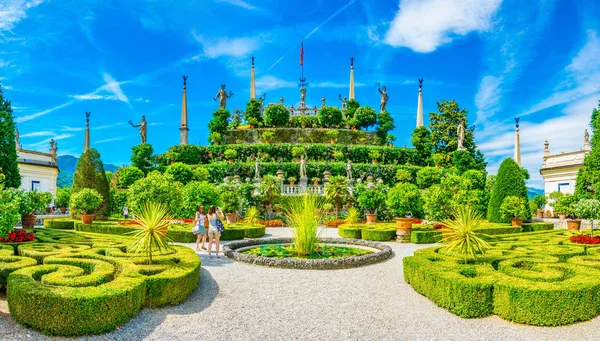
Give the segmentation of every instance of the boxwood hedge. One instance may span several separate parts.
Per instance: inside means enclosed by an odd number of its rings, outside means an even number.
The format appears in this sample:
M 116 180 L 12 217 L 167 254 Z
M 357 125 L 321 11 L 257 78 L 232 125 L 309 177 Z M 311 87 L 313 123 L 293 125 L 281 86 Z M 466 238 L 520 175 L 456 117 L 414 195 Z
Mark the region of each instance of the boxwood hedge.
M 342 224 L 338 226 L 338 235 L 344 238 L 361 239 L 373 241 L 388 241 L 394 239 L 396 236 L 396 227 L 395 223 L 379 223 L 375 224 Z
M 169 253 L 153 256 L 153 265 L 147 265 L 146 259 L 137 254 L 127 253 L 127 247 L 132 241 L 127 237 L 54 230 L 36 230 L 36 242 L 18 245 L 17 250 L 7 245 L 0 246 L 0 286 L 6 285 L 8 306 L 12 317 L 22 325 L 34 328 L 51 335 L 73 336 L 108 332 L 132 318 L 145 306 L 152 307 L 181 303 L 197 288 L 200 274 L 200 260 L 194 251 L 186 247 L 174 246 Z
M 600 249 L 568 243 L 568 238 L 574 234 L 564 230 L 524 233 L 492 237 L 492 248 L 478 258 L 467 262 L 446 255 L 447 246 L 441 246 L 419 250 L 412 256 L 403 259 L 405 281 L 411 285 L 416 291 L 424 295 L 440 306 L 462 317 L 475 318 L 495 314 L 504 319 L 519 323 L 543 326 L 553 326 L 570 324 L 591 319 L 600 315 Z
M 77 220 L 65 218 L 57 218 L 55 219 L 45 219 L 44 222 L 44 227 L 48 228 L 59 229 L 67 229 L 71 230 L 74 229 L 74 225 L 76 221 Z

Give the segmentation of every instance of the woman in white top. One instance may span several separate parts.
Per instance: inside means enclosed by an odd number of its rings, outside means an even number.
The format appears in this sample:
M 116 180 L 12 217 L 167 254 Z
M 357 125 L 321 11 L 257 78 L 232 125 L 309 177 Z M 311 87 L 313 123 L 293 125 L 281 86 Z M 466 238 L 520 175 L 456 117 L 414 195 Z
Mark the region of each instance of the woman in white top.
M 223 220 L 223 213 L 221 209 L 222 208 L 218 208 L 218 214 L 215 206 L 211 205 L 208 212 L 207 218 L 209 222 L 208 236 L 209 238 L 208 252 L 209 258 L 211 258 L 212 244 L 214 239 L 216 242 L 216 255 L 219 259 L 219 251 L 220 233 L 217 228 L 217 224 L 216 223 L 219 218 Z
M 200 251 L 199 244 L 200 240 L 202 240 L 202 244 L 201 249 L 206 250 L 205 244 L 206 240 L 206 232 L 205 225 L 206 216 L 204 213 L 204 206 L 198 206 L 193 223 L 193 226 L 198 226 L 198 232 L 194 233 L 197 235 L 196 244 L 196 251 Z

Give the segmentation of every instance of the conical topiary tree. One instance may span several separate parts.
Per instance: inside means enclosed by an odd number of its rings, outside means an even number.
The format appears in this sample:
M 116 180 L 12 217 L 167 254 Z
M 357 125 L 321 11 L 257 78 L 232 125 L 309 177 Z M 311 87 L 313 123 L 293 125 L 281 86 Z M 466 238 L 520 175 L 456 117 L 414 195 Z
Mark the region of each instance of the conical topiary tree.
M 598 192 L 600 189 L 600 148 L 597 147 L 600 146 L 600 101 L 597 109 L 596 107 L 592 112 L 590 126 L 593 134 L 591 144 L 593 148 L 589 155 L 585 156 L 584 165 L 579 169 L 576 184 L 575 194 L 580 197 L 585 198 L 591 198 L 600 199 L 600 196 Z
M 503 219 L 500 208 L 505 198 L 509 196 L 515 196 L 523 198 L 527 204 L 528 200 L 527 191 L 523 169 L 511 158 L 506 158 L 501 164 L 499 168 L 498 173 L 495 179 L 490 200 L 488 206 L 487 217 L 488 221 L 498 223 L 506 223 L 510 220 Z
M 96 216 L 99 220 L 108 217 L 111 211 L 110 208 L 110 195 L 109 186 L 99 152 L 94 149 L 86 150 L 79 159 L 77 164 L 72 187 L 72 198 L 80 191 L 85 188 L 93 189 L 102 195 L 103 199 L 102 205 L 100 207 L 97 211 Z
M 2 89 L 0 85 L 0 174 L 4 174 L 4 184 L 6 187 L 17 188 L 21 185 L 21 178 L 19 172 L 15 136 L 15 126 L 13 118 L 11 105 L 10 101 L 4 99 Z

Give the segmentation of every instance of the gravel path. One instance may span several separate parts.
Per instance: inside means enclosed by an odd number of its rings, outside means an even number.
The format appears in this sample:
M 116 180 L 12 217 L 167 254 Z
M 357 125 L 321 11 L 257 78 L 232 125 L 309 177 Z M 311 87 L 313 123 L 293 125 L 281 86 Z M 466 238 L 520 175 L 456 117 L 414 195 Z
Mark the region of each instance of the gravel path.
M 204 252 L 200 256 L 203 262 L 199 288 L 182 305 L 156 309 L 145 309 L 133 320 L 111 333 L 95 337 L 81 338 L 85 340 L 462 340 L 600 340 L 600 318 L 566 327 L 545 328 L 517 325 L 494 316 L 475 320 L 462 319 L 433 304 L 426 298 L 418 294 L 403 280 L 401 260 L 423 246 L 408 244 L 389 243 L 395 253 L 394 257 L 382 263 L 353 269 L 322 271 L 291 270 L 261 267 L 231 261 L 227 259 L 208 259 Z M 16 324 L 10 317 L 5 297 L 0 296 L 0 340 L 27 340 L 48 339 L 44 335 Z M 287 229 L 268 229 L 268 233 L 276 237 L 285 237 L 290 235 Z M 335 229 L 328 229 L 324 236 L 336 236 Z

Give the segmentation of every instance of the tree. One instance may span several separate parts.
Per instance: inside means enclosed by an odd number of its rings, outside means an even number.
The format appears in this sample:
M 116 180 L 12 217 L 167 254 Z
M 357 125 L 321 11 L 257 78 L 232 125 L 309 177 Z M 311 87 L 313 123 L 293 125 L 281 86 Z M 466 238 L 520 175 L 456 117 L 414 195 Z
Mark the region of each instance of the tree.
M 186 218 L 194 217 L 196 211 L 198 206 L 204 206 L 206 212 L 211 205 L 218 207 L 220 204 L 220 199 L 218 191 L 214 185 L 207 182 L 192 181 L 185 185 L 181 193 L 181 209 L 179 213 L 179 217 Z
M 261 106 L 259 101 L 255 99 L 250 99 L 247 103 L 245 114 L 247 122 L 254 121 L 257 123 L 255 124 L 263 123 L 263 118 L 261 115 L 261 111 L 260 113 Z
M 208 126 L 210 133 L 216 132 L 220 134 L 224 134 L 228 129 L 230 113 L 227 109 L 218 109 L 213 112 L 213 117 Z
M 415 161 L 416 164 L 422 166 L 427 166 L 431 164 L 432 160 L 432 154 L 431 133 L 426 127 L 422 126 L 418 127 L 413 131 L 411 143 L 417 152 L 417 158 Z
M 592 137 L 591 144 L 596 147 L 585 157 L 583 166 L 579 169 L 576 181 L 576 186 L 575 193 L 578 197 L 585 198 L 591 198 L 600 199 L 600 148 L 597 147 L 600 146 L 600 100 L 597 108 L 593 108 L 590 125 L 593 136 Z
M 339 218 L 342 205 L 342 201 L 352 196 L 348 188 L 348 182 L 345 176 L 331 176 L 325 187 L 325 195 L 328 201 L 335 205 L 336 212 L 336 216 Z
M 70 201 L 71 193 L 71 188 L 66 187 L 68 188 L 58 188 L 56 194 L 56 205 L 60 208 L 66 208 Z
M 259 190 L 261 197 L 262 202 L 267 206 L 268 216 L 269 220 L 271 218 L 273 206 L 281 197 L 281 185 L 280 181 L 277 177 L 270 175 L 264 175 L 261 180 Z
M 417 173 L 416 181 L 418 186 L 422 189 L 424 189 L 440 183 L 442 178 L 442 169 L 435 167 L 425 167 L 420 169 Z
M 269 104 L 264 111 L 264 122 L 265 126 L 272 127 L 282 127 L 286 125 L 289 120 L 290 114 L 283 104 Z
M 160 203 L 168 205 L 171 212 L 176 213 L 180 212 L 181 202 L 181 194 L 183 186 L 180 182 L 174 180 L 173 176 L 166 174 L 162 174 L 158 171 L 151 171 L 146 177 L 135 182 L 129 189 L 129 207 L 133 213 L 140 211 L 145 204 L 150 203 Z
M 195 175 L 192 167 L 186 164 L 179 162 L 173 164 L 168 166 L 165 171 L 165 175 L 171 175 L 175 181 L 177 181 L 185 185 L 194 179 Z
M 140 179 L 144 178 L 144 174 L 142 170 L 135 166 L 124 167 L 120 168 L 114 176 L 118 176 L 117 183 L 117 188 L 127 188 Z
M 355 113 L 354 118 L 356 120 L 359 127 L 367 128 L 377 123 L 377 115 L 376 111 L 372 108 L 368 106 L 362 106 L 357 109 Z
M 423 213 L 423 203 L 421 197 L 421 192 L 416 185 L 409 183 L 397 183 L 387 194 L 386 206 L 394 212 L 396 217 L 404 217 L 409 211 L 415 217 L 422 217 Z
M 477 170 L 478 167 L 474 158 L 468 151 L 464 150 L 457 150 L 453 152 L 452 162 L 453 166 L 462 174 L 463 173 L 470 170 Z
M 87 149 L 78 160 L 74 177 L 71 196 L 72 200 L 77 193 L 86 188 L 93 189 L 99 193 L 102 197 L 102 203 L 96 212 L 96 216 L 100 219 L 104 219 L 110 215 L 111 209 L 109 185 L 106 176 L 99 152 L 94 149 Z
M 527 190 L 522 169 L 512 158 L 507 158 L 500 165 L 497 176 L 494 182 L 494 185 L 488 207 L 487 215 L 488 221 L 498 223 L 506 223 L 510 220 L 502 217 L 501 206 L 505 198 L 509 196 L 514 196 L 523 198 L 526 207 L 528 207 L 528 203 Z
M 386 111 L 382 112 L 381 111 L 378 115 L 376 133 L 379 138 L 383 141 L 386 141 L 387 139 L 388 132 L 394 129 L 395 128 L 394 121 L 391 115 Z
M 356 110 L 360 108 L 360 104 L 357 100 L 353 99 L 352 99 L 347 102 L 346 108 L 343 113 L 346 119 L 350 119 L 354 118 Z
M 469 127 L 467 118 L 468 110 L 460 108 L 456 101 L 447 101 L 437 102 L 438 112 L 432 112 L 429 114 L 430 120 L 429 129 L 431 132 L 430 139 L 432 146 L 432 152 L 443 155 L 443 162 L 439 165 L 447 167 L 452 166 L 452 159 L 454 151 L 457 150 L 457 126 L 463 122 L 465 129 L 463 144 L 464 148 L 469 152 L 475 161 L 477 168 L 481 170 L 485 169 L 486 165 L 483 155 L 478 149 L 474 141 L 474 126 Z
M 11 188 L 18 188 L 21 184 L 21 178 L 18 167 L 18 160 L 15 136 L 15 124 L 13 119 L 11 103 L 3 97 L 3 92 L 0 84 L 0 174 L 4 174 L 4 186 Z
M 339 108 L 331 106 L 326 106 L 319 109 L 318 112 L 318 118 L 319 124 L 323 127 L 338 127 L 342 123 L 343 117 L 342 112 Z
M 145 174 L 150 171 L 151 167 L 153 166 L 154 160 L 153 155 L 152 157 L 153 151 L 153 147 L 149 144 L 140 144 L 132 148 L 132 155 L 131 159 L 132 165 L 142 170 Z

